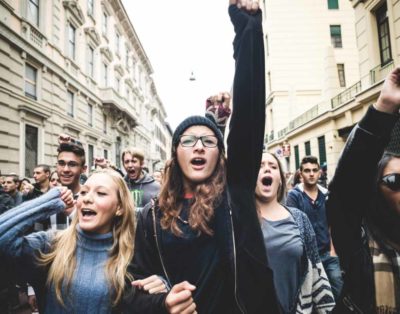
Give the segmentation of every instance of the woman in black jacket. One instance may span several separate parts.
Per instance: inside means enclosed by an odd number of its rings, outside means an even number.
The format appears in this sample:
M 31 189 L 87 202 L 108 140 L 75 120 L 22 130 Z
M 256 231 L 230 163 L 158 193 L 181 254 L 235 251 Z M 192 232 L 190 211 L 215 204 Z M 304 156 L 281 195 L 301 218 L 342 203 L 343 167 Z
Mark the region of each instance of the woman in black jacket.
M 166 310 L 171 311 L 171 305 L 187 312 L 194 312 L 193 303 L 199 313 L 279 313 L 274 293 L 271 272 L 267 266 L 265 249 L 255 207 L 254 192 L 262 154 L 265 118 L 265 82 L 263 38 L 261 21 L 262 15 L 257 2 L 230 0 L 229 12 L 236 34 L 234 42 L 235 76 L 233 86 L 233 109 L 228 140 L 228 157 L 226 161 L 223 136 L 213 120 L 199 116 L 188 117 L 178 126 L 173 135 L 172 157 L 165 171 L 164 183 L 159 198 L 154 205 L 144 208 L 138 221 L 134 257 L 130 270 L 139 278 L 154 274 L 164 277 L 174 291 L 186 295 L 177 301 L 169 295 L 153 297 L 154 302 L 141 302 L 140 306 L 148 306 L 143 311 L 156 311 L 163 303 Z M 220 96 L 225 105 L 231 100 L 227 93 Z
M 336 308 L 336 313 L 400 313 L 400 154 L 385 152 L 385 147 L 389 141 L 392 130 L 399 118 L 400 98 L 400 66 L 390 73 L 384 84 L 377 103 L 369 108 L 366 114 L 352 132 L 348 140 L 338 164 L 334 177 L 329 187 L 330 192 L 327 204 L 329 222 L 331 226 L 332 238 L 344 272 L 344 287 L 341 299 Z

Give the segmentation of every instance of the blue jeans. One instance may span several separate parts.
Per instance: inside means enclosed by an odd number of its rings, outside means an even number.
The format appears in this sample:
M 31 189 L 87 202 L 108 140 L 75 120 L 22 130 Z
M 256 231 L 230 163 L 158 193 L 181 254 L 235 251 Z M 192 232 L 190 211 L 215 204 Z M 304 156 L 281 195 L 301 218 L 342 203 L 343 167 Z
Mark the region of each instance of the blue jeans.
M 328 278 L 331 285 L 332 290 L 335 300 L 338 300 L 339 297 L 343 286 L 343 283 L 342 274 L 339 262 L 339 258 L 336 256 L 331 256 L 329 251 L 320 255 L 320 257 L 323 265 Z

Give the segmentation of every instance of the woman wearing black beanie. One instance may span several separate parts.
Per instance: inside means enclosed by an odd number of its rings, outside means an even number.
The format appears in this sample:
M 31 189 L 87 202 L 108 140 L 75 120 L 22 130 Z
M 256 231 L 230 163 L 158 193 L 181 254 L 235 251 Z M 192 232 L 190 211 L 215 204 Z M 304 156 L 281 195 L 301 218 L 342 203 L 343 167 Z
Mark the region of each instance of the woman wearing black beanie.
M 221 112 L 226 115 L 231 96 L 225 92 L 216 97 L 217 107 L 207 106 L 208 114 L 218 120 L 195 115 L 186 119 L 176 128 L 173 136 L 172 157 L 165 169 L 164 183 L 158 199 L 150 206 L 144 207 L 138 220 L 134 257 L 130 269 L 139 278 L 154 274 L 163 277 L 172 289 L 169 294 L 154 295 L 152 301 L 139 303 L 144 307 L 142 312 L 227 313 L 279 313 L 273 286 L 271 270 L 267 267 L 265 250 L 254 201 L 254 193 L 263 147 L 265 120 L 265 81 L 262 15 L 257 2 L 248 0 L 244 1 L 230 0 L 229 12 L 236 34 L 234 41 L 235 76 L 233 86 L 233 108 L 227 145 L 228 159 L 225 155 L 223 135 L 216 123 L 226 119 L 218 119 Z

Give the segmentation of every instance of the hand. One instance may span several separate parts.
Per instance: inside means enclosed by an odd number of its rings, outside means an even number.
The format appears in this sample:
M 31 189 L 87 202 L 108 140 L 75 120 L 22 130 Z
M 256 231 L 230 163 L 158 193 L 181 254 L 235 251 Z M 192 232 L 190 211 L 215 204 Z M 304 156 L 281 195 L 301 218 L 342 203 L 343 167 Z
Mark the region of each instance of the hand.
M 382 87 L 380 95 L 376 104 L 375 103 L 375 108 L 380 111 L 391 113 L 396 113 L 399 111 L 400 103 L 400 66 L 398 66 L 388 75 Z
M 98 166 L 103 169 L 109 167 L 109 161 L 102 157 L 96 157 L 94 160 L 94 165 L 97 166 Z
M 196 287 L 185 281 L 180 283 L 173 286 L 171 290 L 168 294 L 165 300 L 166 310 L 167 308 L 168 313 L 174 314 L 178 313 L 182 313 L 186 314 L 195 313 L 196 305 L 193 300 L 192 295 L 192 291 L 194 291 Z
M 132 285 L 151 294 L 155 294 L 159 293 L 168 292 L 167 288 L 165 284 L 160 278 L 160 277 L 156 275 L 151 276 L 141 280 L 136 280 L 132 282 Z
M 69 135 L 65 134 L 64 135 L 63 133 L 59 135 L 58 139 L 58 143 L 60 144 L 64 143 L 68 143 L 71 142 L 71 137 Z
M 61 193 L 60 195 L 61 199 L 64 203 L 66 207 L 64 211 L 68 215 L 73 211 L 75 204 L 76 203 L 73 197 L 73 192 L 65 187 L 58 187 L 59 190 L 60 188 Z
M 259 8 L 259 4 L 257 1 L 247 0 L 229 0 L 229 4 L 232 5 L 237 5 L 238 8 L 243 10 L 249 13 L 255 13 L 257 12 Z
M 34 295 L 29 295 L 28 298 L 28 302 L 30 306 L 32 312 L 38 312 L 37 302 L 36 300 L 36 296 Z

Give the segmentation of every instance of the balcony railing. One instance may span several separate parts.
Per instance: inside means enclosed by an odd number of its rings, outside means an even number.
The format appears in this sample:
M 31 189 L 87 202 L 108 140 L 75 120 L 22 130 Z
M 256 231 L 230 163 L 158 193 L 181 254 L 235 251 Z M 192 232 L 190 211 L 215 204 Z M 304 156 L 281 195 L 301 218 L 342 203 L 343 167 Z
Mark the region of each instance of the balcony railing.
M 383 66 L 380 65 L 374 68 L 370 71 L 370 84 L 372 85 L 386 78 L 386 77 L 389 73 L 394 67 L 394 63 L 393 61 Z
M 356 94 L 358 94 L 361 90 L 362 86 L 361 85 L 361 81 L 359 81 L 336 96 L 331 99 L 331 105 L 333 110 L 335 108 L 354 98 Z
M 289 122 L 289 125 L 283 129 L 279 130 L 275 139 L 279 139 L 285 136 L 288 132 L 305 124 L 322 114 L 332 109 L 334 109 L 347 102 L 355 98 L 357 94 L 380 81 L 382 81 L 394 67 L 394 63 L 390 62 L 384 66 L 380 65 L 370 70 L 368 75 L 364 76 L 360 81 L 343 91 L 331 99 L 330 103 L 321 103 L 314 106 L 293 120 Z M 267 138 L 270 141 L 274 140 L 273 130 Z

